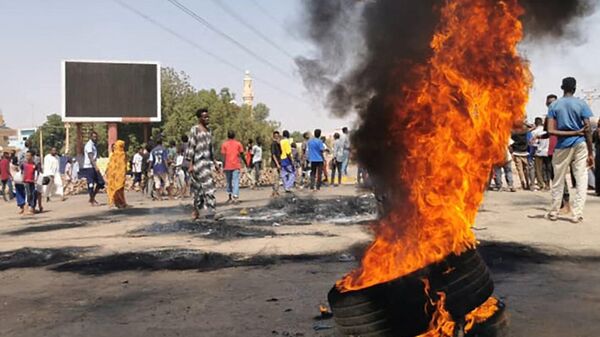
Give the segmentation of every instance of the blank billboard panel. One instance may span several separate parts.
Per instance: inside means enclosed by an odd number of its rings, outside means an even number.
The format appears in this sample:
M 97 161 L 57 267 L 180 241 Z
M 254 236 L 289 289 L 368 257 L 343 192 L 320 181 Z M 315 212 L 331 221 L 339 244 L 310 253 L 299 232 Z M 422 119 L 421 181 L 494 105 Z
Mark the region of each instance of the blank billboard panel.
M 160 93 L 160 65 L 156 63 L 101 61 L 64 61 L 62 67 L 63 96 L 62 101 L 62 115 L 66 122 L 156 122 L 161 120 Z

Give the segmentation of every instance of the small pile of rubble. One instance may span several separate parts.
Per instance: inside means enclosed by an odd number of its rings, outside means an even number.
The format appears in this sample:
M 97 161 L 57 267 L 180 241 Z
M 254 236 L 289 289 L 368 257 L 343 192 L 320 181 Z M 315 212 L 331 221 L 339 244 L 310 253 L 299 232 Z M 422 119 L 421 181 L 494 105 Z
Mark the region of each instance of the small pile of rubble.
M 65 186 L 64 189 L 64 194 L 67 195 L 74 195 L 78 194 L 83 193 L 87 190 L 87 183 L 85 179 L 78 179 L 78 180 L 74 182 L 72 181 Z M 63 180 L 64 182 L 64 177 Z
M 261 171 L 259 179 L 259 185 L 264 186 L 269 186 L 275 183 L 274 173 L 274 169 L 270 168 L 266 168 Z M 254 186 L 254 172 L 250 170 L 242 169 L 240 173 L 240 187 L 250 187 Z M 222 188 L 226 187 L 226 180 L 225 175 L 223 171 L 213 172 L 213 177 L 215 184 L 217 188 Z

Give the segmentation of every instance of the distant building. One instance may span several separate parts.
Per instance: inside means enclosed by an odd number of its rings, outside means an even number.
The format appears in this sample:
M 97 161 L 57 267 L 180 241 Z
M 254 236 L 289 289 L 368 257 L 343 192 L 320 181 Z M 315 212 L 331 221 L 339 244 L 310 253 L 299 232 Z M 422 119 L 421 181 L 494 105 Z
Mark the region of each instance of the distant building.
M 0 146 L 3 149 L 10 147 L 10 140 L 11 138 L 16 136 L 17 134 L 17 130 L 12 129 L 8 127 L 7 127 L 2 114 L 0 112 Z
M 17 149 L 21 149 L 25 148 L 25 141 L 37 131 L 37 128 L 24 128 L 20 129 L 17 129 L 15 135 L 9 138 L 9 147 L 15 148 Z
M 243 91 L 243 104 L 248 106 L 253 107 L 254 100 L 253 81 L 249 71 L 246 71 L 245 74 L 244 78 Z

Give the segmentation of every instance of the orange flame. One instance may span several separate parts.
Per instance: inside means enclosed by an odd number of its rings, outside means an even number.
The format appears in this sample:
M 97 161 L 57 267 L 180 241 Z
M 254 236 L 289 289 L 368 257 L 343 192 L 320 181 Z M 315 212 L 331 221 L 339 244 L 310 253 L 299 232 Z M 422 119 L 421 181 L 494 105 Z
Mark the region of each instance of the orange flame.
M 498 307 L 499 301 L 494 297 L 490 297 L 486 302 L 476 309 L 467 315 L 465 319 L 465 332 L 469 332 L 475 324 L 478 324 L 484 322 L 494 315 L 498 311 Z
M 451 315 L 445 308 L 445 303 L 446 295 L 442 292 L 437 293 L 439 299 L 435 302 L 430 295 L 430 284 L 428 279 L 421 280 L 425 283 L 425 292 L 431 304 L 435 307 L 435 311 L 432 317 L 428 331 L 416 337 L 451 337 L 455 336 L 456 322 L 453 321 Z M 487 321 L 491 317 L 498 311 L 498 306 L 499 302 L 495 297 L 491 297 L 480 306 L 465 316 L 464 328 L 464 332 L 467 333 L 477 324 Z
M 482 199 L 491 167 L 504 159 L 510 130 L 515 121 L 522 120 L 531 82 L 531 77 L 527 64 L 518 54 L 517 47 L 522 38 L 522 26 L 519 18 L 524 12 L 515 0 L 447 0 L 440 10 L 440 23 L 431 42 L 432 55 L 426 64 L 415 66 L 408 70 L 414 80 L 411 87 L 404 86 L 388 102 L 395 110 L 395 120 L 390 127 L 399 144 L 406 151 L 393 186 L 406 193 L 394 196 L 395 209 L 378 222 L 375 240 L 367 250 L 360 266 L 336 283 L 341 291 L 357 290 L 395 279 L 442 260 L 451 253 L 460 254 L 476 246 L 476 239 L 471 227 Z
M 434 313 L 430 326 L 427 332 L 416 337 L 451 337 L 455 336 L 454 331 L 456 327 L 456 323 L 452 319 L 448 311 L 446 311 L 444 307 L 445 299 L 445 294 L 442 292 L 438 293 L 439 299 L 435 304 L 436 310 Z M 498 309 L 498 300 L 491 296 L 486 302 L 465 317 L 464 332 L 467 333 L 477 324 L 484 322 L 494 315 Z
M 445 293 L 441 292 L 438 293 L 439 299 L 435 304 L 436 310 L 433 315 L 432 321 L 431 321 L 429 329 L 427 332 L 415 337 L 453 337 L 454 335 L 455 323 L 452 319 L 448 311 L 446 311 L 444 307 L 445 299 Z

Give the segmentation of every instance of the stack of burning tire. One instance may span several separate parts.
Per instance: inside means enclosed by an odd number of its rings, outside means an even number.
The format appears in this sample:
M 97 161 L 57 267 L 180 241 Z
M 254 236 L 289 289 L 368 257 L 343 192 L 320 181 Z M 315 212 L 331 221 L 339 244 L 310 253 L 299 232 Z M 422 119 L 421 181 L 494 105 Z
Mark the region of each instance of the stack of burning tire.
M 442 261 L 395 280 L 356 291 L 342 292 L 335 287 L 327 295 L 334 315 L 338 336 L 385 337 L 452 336 L 483 337 L 503 337 L 508 335 L 507 329 L 508 323 L 503 303 L 491 297 L 494 287 L 487 267 L 476 250 L 470 250 L 458 256 L 451 255 Z M 449 315 L 449 321 L 452 331 L 448 334 L 427 334 L 433 327 L 439 301 L 443 302 L 443 308 Z

